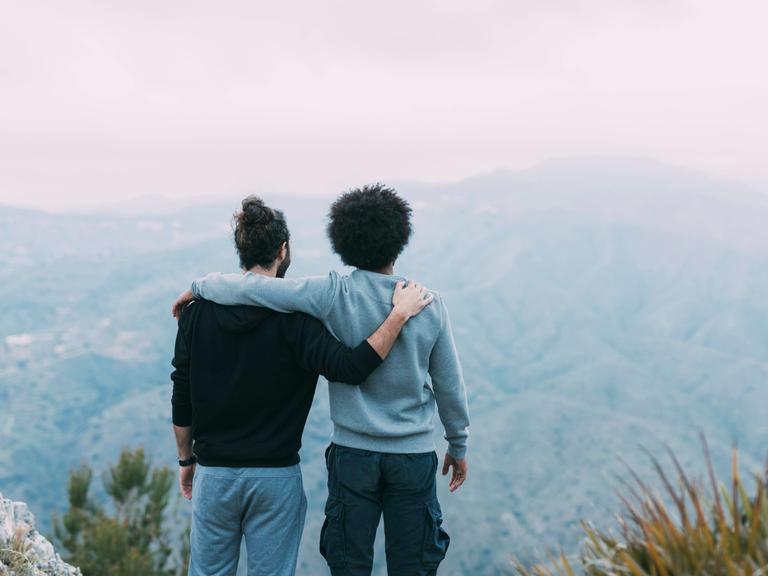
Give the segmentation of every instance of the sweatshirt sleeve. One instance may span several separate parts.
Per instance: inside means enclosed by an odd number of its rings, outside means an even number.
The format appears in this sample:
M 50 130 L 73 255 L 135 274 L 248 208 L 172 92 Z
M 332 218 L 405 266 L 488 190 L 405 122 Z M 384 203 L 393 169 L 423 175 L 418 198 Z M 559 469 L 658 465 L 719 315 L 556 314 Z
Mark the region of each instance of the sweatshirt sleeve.
M 321 374 L 331 381 L 355 385 L 362 384 L 366 379 L 383 361 L 365 339 L 355 348 L 347 347 L 332 336 L 330 332 L 316 318 L 304 315 L 300 315 L 293 320 L 297 331 L 295 343 L 297 363 L 306 370 Z
M 173 383 L 172 404 L 172 416 L 173 424 L 180 427 L 192 426 L 192 411 L 191 394 L 189 374 L 190 356 L 185 334 L 186 325 L 189 320 L 189 310 L 185 309 L 182 313 L 177 331 L 174 356 L 172 361 L 173 371 L 170 376 Z
M 445 438 L 449 443 L 448 454 L 457 459 L 463 459 L 466 454 L 469 431 L 469 419 L 467 397 L 461 366 L 452 331 L 449 315 L 443 299 L 439 297 L 439 301 L 441 317 L 441 328 L 430 356 L 429 369 L 436 400 L 439 416 L 445 430 Z
M 328 275 L 295 279 L 274 278 L 252 273 L 240 274 L 231 274 L 213 273 L 193 282 L 191 289 L 196 298 L 201 298 L 225 305 L 249 305 L 266 307 L 279 312 L 303 312 L 322 319 L 326 318 L 340 284 L 339 274 L 332 271 Z

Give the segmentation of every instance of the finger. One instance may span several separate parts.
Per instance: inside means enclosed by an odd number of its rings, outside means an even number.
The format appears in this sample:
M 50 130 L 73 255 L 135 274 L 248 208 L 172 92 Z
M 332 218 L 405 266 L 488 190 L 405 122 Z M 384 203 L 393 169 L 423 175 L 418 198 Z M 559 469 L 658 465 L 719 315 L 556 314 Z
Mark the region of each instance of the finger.
M 447 475 L 450 467 L 449 463 L 447 459 L 445 459 L 443 465 L 442 470 L 442 474 L 443 476 Z
M 466 474 L 462 467 L 458 466 L 454 466 L 454 471 L 451 482 L 449 487 L 451 492 L 453 492 L 459 488 L 464 482 L 466 478 Z
M 405 282 L 401 280 L 397 282 L 396 287 L 397 290 L 403 290 L 405 286 Z
M 434 298 L 434 295 L 431 293 L 427 293 L 427 294 L 424 299 L 425 305 L 430 303 Z

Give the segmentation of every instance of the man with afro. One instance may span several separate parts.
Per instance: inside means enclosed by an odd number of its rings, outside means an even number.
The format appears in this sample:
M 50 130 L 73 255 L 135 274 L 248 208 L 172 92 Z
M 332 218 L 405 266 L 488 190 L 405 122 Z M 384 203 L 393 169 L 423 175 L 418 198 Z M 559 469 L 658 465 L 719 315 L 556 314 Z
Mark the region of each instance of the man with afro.
M 442 527 L 442 515 L 436 492 L 437 457 L 434 440 L 434 411 L 438 411 L 448 445 L 442 468 L 443 476 L 452 471 L 449 486 L 451 493 L 463 485 L 468 469 L 466 456 L 469 421 L 466 391 L 446 305 L 436 292 L 432 304 L 407 324 L 386 361 L 358 387 L 329 381 L 330 412 L 334 427 L 330 446 L 326 451 L 328 490 L 320 547 L 333 575 L 371 575 L 376 530 L 383 514 L 388 574 L 402 576 L 435 574 L 451 540 Z M 331 205 L 327 232 L 333 248 L 345 264 L 356 268 L 349 276 L 332 271 L 325 276 L 294 279 L 271 278 L 250 274 L 211 274 L 192 283 L 192 288 L 181 295 L 175 306 L 181 306 L 194 297 L 210 300 L 220 304 L 261 306 L 282 312 L 303 312 L 319 318 L 345 345 L 352 346 L 372 332 L 390 314 L 392 289 L 403 278 L 394 274 L 394 265 L 412 235 L 411 208 L 394 190 L 378 183 L 345 192 Z

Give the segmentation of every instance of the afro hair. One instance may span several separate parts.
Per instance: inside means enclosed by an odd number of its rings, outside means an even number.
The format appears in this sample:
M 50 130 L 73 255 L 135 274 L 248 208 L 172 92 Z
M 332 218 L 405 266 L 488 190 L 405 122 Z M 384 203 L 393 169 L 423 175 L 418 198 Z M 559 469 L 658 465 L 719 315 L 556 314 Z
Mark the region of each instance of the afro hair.
M 412 210 L 408 203 L 392 189 L 379 183 L 348 191 L 340 196 L 330 207 L 327 233 L 333 248 L 345 264 L 366 270 L 379 270 L 393 263 L 402 252 L 409 240 L 412 233 L 411 215 Z

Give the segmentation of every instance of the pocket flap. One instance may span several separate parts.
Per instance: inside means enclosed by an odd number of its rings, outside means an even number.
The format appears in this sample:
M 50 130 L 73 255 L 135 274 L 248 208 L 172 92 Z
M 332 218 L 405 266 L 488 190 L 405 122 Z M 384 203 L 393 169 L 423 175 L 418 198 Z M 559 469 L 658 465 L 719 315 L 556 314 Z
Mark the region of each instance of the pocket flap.
M 341 517 L 343 509 L 343 505 L 340 501 L 334 500 L 330 500 L 326 503 L 325 510 L 325 514 L 328 518 L 337 519 Z

